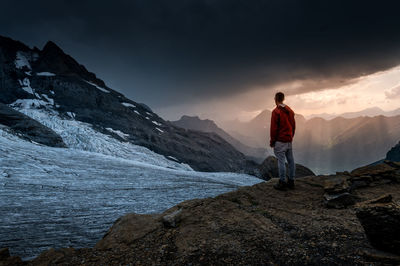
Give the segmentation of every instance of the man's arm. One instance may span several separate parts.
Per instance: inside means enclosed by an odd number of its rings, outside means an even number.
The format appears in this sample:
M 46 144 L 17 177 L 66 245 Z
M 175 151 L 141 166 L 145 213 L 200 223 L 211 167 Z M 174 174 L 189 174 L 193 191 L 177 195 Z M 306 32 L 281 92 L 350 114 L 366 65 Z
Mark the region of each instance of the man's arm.
M 278 115 L 273 111 L 271 115 L 270 133 L 270 146 L 273 147 L 274 147 L 275 143 L 277 139 L 278 127 Z
M 295 115 L 294 113 L 293 116 L 293 121 L 292 125 L 293 131 L 293 137 L 295 134 L 296 126 Z

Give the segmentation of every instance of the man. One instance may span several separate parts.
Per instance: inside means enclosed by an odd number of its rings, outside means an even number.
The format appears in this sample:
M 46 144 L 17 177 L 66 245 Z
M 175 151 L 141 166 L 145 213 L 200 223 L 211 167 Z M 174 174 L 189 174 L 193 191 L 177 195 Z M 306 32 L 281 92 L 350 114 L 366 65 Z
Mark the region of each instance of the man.
M 295 166 L 292 148 L 292 142 L 295 132 L 295 122 L 294 113 L 289 106 L 283 104 L 284 98 L 284 94 L 281 92 L 277 92 L 275 96 L 276 107 L 273 111 L 271 116 L 270 137 L 270 146 L 274 149 L 274 153 L 278 160 L 279 181 L 274 187 L 275 189 L 282 190 L 286 190 L 287 188 L 294 189 Z M 286 182 L 286 173 L 285 158 L 287 159 L 289 166 L 289 175 L 288 182 Z

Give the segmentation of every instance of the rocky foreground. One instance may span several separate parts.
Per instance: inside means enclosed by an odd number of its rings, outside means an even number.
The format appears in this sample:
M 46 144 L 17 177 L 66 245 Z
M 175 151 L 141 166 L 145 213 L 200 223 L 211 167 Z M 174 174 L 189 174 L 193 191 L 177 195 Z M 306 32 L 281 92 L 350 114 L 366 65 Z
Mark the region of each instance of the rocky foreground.
M 183 202 L 161 214 L 148 215 L 130 214 L 120 218 L 94 248 L 78 249 L 69 248 L 46 251 L 32 261 L 23 262 L 17 257 L 10 257 L 7 249 L 0 250 L 0 265 L 130 265 L 179 265 L 218 264 L 243 265 L 344 264 L 361 265 L 400 264 L 399 244 L 400 212 L 400 163 L 386 162 L 378 165 L 365 167 L 352 171 L 329 176 L 313 176 L 296 179 L 296 189 L 282 192 L 273 189 L 274 180 L 247 187 L 212 198 L 191 200 Z

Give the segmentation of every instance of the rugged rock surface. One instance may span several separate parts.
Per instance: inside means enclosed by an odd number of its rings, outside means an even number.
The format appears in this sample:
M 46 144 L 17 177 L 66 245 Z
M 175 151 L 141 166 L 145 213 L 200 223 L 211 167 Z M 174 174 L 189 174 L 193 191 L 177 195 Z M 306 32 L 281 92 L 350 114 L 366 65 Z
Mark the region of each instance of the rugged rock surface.
M 272 156 L 268 156 L 262 163 L 259 167 L 260 175 L 262 179 L 267 180 L 271 179 L 272 178 L 278 178 L 279 176 L 278 167 L 278 163 L 276 157 Z M 299 164 L 296 164 L 296 170 L 295 177 L 298 178 L 308 176 L 313 176 L 315 175 L 311 170 L 304 166 Z M 289 172 L 287 162 L 286 165 L 286 176 L 287 174 L 287 177 Z
M 165 121 L 143 104 L 137 103 L 106 86 L 103 81 L 98 78 L 52 42 L 48 42 L 41 51 L 36 48 L 32 49 L 20 42 L 0 36 L 0 102 L 4 104 L 18 104 L 17 100 L 33 99 L 38 106 L 45 104 L 64 116 L 72 116 L 77 120 L 91 124 L 95 129 L 121 140 L 118 136 L 105 129 L 109 128 L 120 131 L 127 136 L 124 140 L 139 145 L 144 146 L 162 155 L 171 156 L 180 162 L 188 163 L 194 170 L 209 171 L 218 171 L 251 172 L 254 167 L 253 163 L 249 162 L 244 155 L 223 139 L 215 134 L 182 129 Z
M 325 199 L 325 203 L 328 208 L 345 208 L 356 203 L 360 200 L 353 191 L 362 188 L 377 186 L 384 184 L 400 183 L 400 163 L 385 161 L 383 163 L 365 166 L 366 167 L 361 167 L 354 170 L 350 173 L 348 172 L 338 173 L 335 175 L 323 176 L 324 183 Z
M 56 147 L 66 147 L 61 137 L 52 130 L 43 125 L 35 120 L 19 112 L 4 104 L 0 103 L 0 125 L 4 125 L 8 127 L 8 129 L 12 131 L 21 137 L 44 145 Z
M 357 216 L 361 223 L 365 231 L 367 236 L 371 243 L 375 248 L 394 253 L 400 255 L 400 206 L 397 204 L 392 202 L 392 195 L 388 195 L 376 199 L 361 203 L 360 204 L 357 209 Z
M 200 131 L 203 132 L 215 133 L 225 140 L 233 146 L 239 151 L 248 156 L 252 158 L 260 164 L 268 154 L 266 148 L 255 148 L 244 144 L 229 134 L 219 127 L 214 121 L 207 119 L 203 120 L 196 116 L 191 116 L 183 115 L 179 120 L 175 121 L 171 121 L 172 124 L 179 127 L 187 129 Z
M 69 248 L 57 250 L 52 249 L 43 253 L 33 260 L 23 263 L 30 265 L 74 265 L 78 264 L 93 265 L 185 265 L 224 264 L 247 265 L 319 265 L 323 264 L 334 265 L 379 265 L 383 263 L 395 263 L 399 261 L 396 255 L 376 251 L 370 244 L 362 226 L 356 216 L 357 207 L 351 206 L 344 209 L 326 209 L 324 201 L 326 178 L 342 179 L 338 177 L 310 176 L 298 179 L 296 189 L 284 192 L 273 190 L 273 182 L 265 182 L 249 187 L 243 187 L 236 191 L 220 195 L 214 198 L 198 199 L 183 202 L 163 213 L 151 215 L 129 214 L 118 219 L 112 227 L 94 248 L 78 249 Z M 400 184 L 393 182 L 353 189 L 351 193 L 361 201 L 371 200 L 385 193 L 391 194 L 394 202 L 400 202 Z M 3 265 L 19 265 L 9 263 L 7 258 L 2 260 Z
M 386 160 L 395 161 L 400 162 L 400 141 L 399 143 L 389 150 L 387 154 L 386 155 Z

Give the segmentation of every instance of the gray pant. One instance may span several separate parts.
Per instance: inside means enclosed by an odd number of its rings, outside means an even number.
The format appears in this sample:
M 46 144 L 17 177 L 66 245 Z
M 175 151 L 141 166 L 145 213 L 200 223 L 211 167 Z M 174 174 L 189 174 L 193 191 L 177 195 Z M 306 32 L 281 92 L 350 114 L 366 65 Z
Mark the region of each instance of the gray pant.
M 274 148 L 274 153 L 278 160 L 278 166 L 279 176 L 280 180 L 286 182 L 286 175 L 285 156 L 287 160 L 289 167 L 289 179 L 293 180 L 295 175 L 295 165 L 293 156 L 292 143 L 288 143 L 276 141 Z

